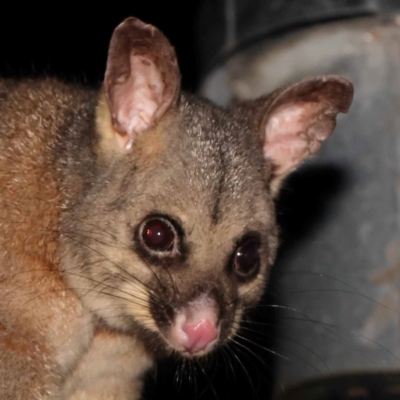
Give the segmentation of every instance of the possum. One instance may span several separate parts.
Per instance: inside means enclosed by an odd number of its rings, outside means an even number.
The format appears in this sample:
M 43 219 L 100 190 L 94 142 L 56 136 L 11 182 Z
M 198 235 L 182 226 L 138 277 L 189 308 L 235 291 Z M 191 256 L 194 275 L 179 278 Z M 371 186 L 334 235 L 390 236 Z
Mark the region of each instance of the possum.
M 4 400 L 132 400 L 140 398 L 145 374 L 159 358 L 174 354 L 189 359 L 203 356 L 228 343 L 236 334 L 245 310 L 257 304 L 265 288 L 278 246 L 278 232 L 274 202 L 285 177 L 316 152 L 333 131 L 337 114 L 347 112 L 352 101 L 353 87 L 346 79 L 333 75 L 316 77 L 283 87 L 264 97 L 221 108 L 180 89 L 180 74 L 174 49 L 163 34 L 153 26 L 132 17 L 123 21 L 115 30 L 111 39 L 103 84 L 98 90 L 49 78 L 0 80 L 0 396 Z

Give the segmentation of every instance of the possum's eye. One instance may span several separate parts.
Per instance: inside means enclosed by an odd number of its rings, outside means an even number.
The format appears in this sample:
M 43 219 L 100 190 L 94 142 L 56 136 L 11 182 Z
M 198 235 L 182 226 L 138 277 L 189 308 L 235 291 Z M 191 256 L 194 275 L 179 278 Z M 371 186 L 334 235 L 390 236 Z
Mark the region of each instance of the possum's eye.
M 141 229 L 141 238 L 144 245 L 150 250 L 154 252 L 172 252 L 175 243 L 177 235 L 175 229 L 172 224 L 165 219 L 157 218 L 153 218 L 144 222 Z
M 252 277 L 258 269 L 260 264 L 260 260 L 259 249 L 260 243 L 258 239 L 252 238 L 248 238 L 243 241 L 237 248 L 234 255 L 234 266 L 236 274 L 241 278 L 246 279 Z

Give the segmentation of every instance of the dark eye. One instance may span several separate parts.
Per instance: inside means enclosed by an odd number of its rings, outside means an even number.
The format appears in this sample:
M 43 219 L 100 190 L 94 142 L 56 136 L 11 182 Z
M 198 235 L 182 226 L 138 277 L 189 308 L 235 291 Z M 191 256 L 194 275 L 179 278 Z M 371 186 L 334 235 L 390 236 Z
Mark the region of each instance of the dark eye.
M 244 241 L 236 250 L 234 256 L 234 267 L 237 274 L 241 277 L 247 277 L 253 273 L 258 269 L 260 263 L 259 246 L 260 244 L 258 240 L 250 238 Z
M 171 223 L 163 219 L 156 218 L 148 220 L 144 223 L 141 232 L 141 237 L 145 246 L 149 249 L 156 252 L 168 252 L 172 251 L 175 243 L 176 233 L 174 228 Z

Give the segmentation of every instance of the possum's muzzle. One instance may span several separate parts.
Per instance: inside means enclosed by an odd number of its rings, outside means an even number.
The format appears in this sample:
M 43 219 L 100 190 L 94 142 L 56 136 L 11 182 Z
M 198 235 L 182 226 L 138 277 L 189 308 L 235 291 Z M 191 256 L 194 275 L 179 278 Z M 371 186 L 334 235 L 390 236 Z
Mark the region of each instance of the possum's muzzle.
M 176 312 L 174 319 L 166 336 L 169 343 L 177 350 L 188 356 L 199 355 L 203 354 L 212 348 L 218 340 L 220 334 L 220 330 L 218 314 L 218 308 L 212 299 L 202 296 Z
M 178 305 L 170 306 L 165 306 L 162 312 L 158 306 L 156 309 L 152 306 L 152 313 L 161 334 L 168 347 L 187 357 L 200 356 L 206 354 L 218 344 L 225 341 L 230 329 L 234 306 L 230 307 L 219 303 L 213 295 L 203 293 L 188 301 L 183 302 Z

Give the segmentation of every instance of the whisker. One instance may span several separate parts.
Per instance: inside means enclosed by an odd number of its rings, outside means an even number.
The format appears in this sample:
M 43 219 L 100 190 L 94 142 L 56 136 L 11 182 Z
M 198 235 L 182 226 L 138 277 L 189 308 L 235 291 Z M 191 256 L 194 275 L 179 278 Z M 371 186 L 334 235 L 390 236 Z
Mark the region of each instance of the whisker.
M 272 308 L 276 308 L 294 312 L 299 315 L 303 316 L 305 318 L 284 317 L 282 318 L 289 319 L 298 320 L 315 324 L 324 328 L 326 332 L 327 332 L 334 336 L 334 338 L 328 336 L 331 340 L 335 340 L 339 343 L 346 347 L 355 352 L 374 364 L 376 364 L 376 362 L 370 358 L 363 352 L 354 348 L 353 344 L 336 333 L 331 329 L 339 329 L 349 334 L 349 333 L 355 337 L 360 336 L 371 343 L 375 345 L 382 350 L 395 359 L 395 360 L 400 362 L 400 359 L 393 353 L 391 351 L 372 339 L 362 335 L 359 333 L 344 329 L 338 326 L 333 324 L 329 324 L 322 321 L 316 320 L 310 317 L 306 314 L 294 308 L 282 305 L 273 304 L 275 305 L 264 305 Z
M 308 293 L 336 293 L 351 294 L 365 299 L 370 301 L 375 304 L 390 311 L 398 316 L 398 312 L 397 312 L 384 304 L 379 302 L 368 296 L 356 291 L 356 292 L 348 290 L 338 289 L 332 289 L 328 288 L 326 289 L 314 289 L 294 290 L 289 293 L 295 294 Z
M 116 267 L 120 269 L 122 269 L 122 271 L 126 273 L 132 278 L 140 283 L 150 291 L 152 291 L 152 290 L 149 286 L 145 284 L 138 278 L 122 268 L 120 265 L 115 262 L 105 255 L 85 244 L 80 242 L 74 238 L 68 237 L 69 239 L 74 241 L 78 243 L 82 246 L 95 253 L 99 255 L 112 264 Z
M 197 371 L 193 362 L 188 361 L 189 369 L 190 373 L 188 374 L 193 377 L 194 388 L 195 394 L 196 399 L 200 397 L 198 392 L 197 377 L 196 371 L 197 373 Z
M 231 353 L 238 363 L 246 376 L 249 383 L 252 389 L 252 393 L 256 393 L 255 390 L 253 382 L 247 370 L 240 359 L 234 351 L 229 347 L 226 348 L 231 352 Z
M 235 336 L 240 338 L 245 341 L 250 343 L 270 353 L 275 355 L 280 358 L 284 359 L 286 361 L 290 361 L 290 359 L 283 355 L 278 353 L 271 349 L 269 349 L 250 340 L 240 335 L 236 334 Z
M 241 295 L 236 297 L 231 301 L 228 304 L 227 302 L 228 306 L 231 305 L 244 297 L 254 290 L 258 288 L 259 286 L 264 285 L 265 285 L 265 281 L 263 280 L 264 281 L 260 282 Z
M 151 271 L 158 282 L 165 295 L 169 296 L 167 290 L 164 286 L 156 273 L 150 265 L 140 254 L 135 251 L 135 253 L 140 259 L 150 270 Z M 100 227 L 92 223 L 85 222 L 85 223 L 103 231 L 103 234 L 105 234 L 114 240 L 118 243 L 123 245 L 126 248 L 133 251 L 135 250 L 130 246 L 117 238 L 116 236 L 111 234 L 107 231 Z M 168 270 L 169 269 L 165 269 L 168 273 L 170 277 L 171 282 L 173 285 L 175 291 L 176 289 L 175 283 L 173 280 L 172 276 Z
M 234 339 L 231 339 L 232 343 L 233 343 L 241 347 L 247 351 L 252 355 L 258 360 L 259 360 L 262 365 L 266 367 L 272 372 L 272 368 L 267 365 L 264 360 L 263 360 L 248 347 L 242 344 L 238 341 Z M 240 338 L 241 338 L 241 336 L 237 336 Z
M 279 337 L 291 342 L 305 349 L 315 356 L 324 366 L 328 372 L 332 372 L 331 371 L 329 367 L 323 358 L 319 355 L 311 348 L 296 340 L 292 339 L 285 335 L 279 333 Z M 261 335 L 260 332 L 241 326 L 241 329 L 246 330 L 250 332 L 256 333 Z M 275 335 L 270 335 L 263 333 L 262 335 L 264 336 L 270 337 L 270 338 L 274 336 Z
M 68 272 L 69 274 L 74 275 L 79 277 L 104 286 L 128 295 L 130 297 L 135 298 L 140 300 L 144 300 L 136 296 L 131 294 L 131 293 L 124 291 L 120 289 L 96 280 L 92 278 L 87 277 L 77 274 L 70 272 Z M 92 291 L 94 292 L 112 296 L 118 298 L 123 299 L 131 303 L 136 304 L 130 300 L 116 295 L 101 291 L 95 290 L 90 289 L 92 288 L 80 288 L 77 287 L 73 288 L 68 288 L 68 290 L 79 290 Z M 21 308 L 25 306 L 25 305 L 46 293 L 49 293 L 57 291 L 63 291 L 67 289 L 65 288 L 61 288 L 63 289 L 54 289 L 50 290 L 40 293 L 21 305 Z
M 146 295 L 149 293 L 140 286 L 136 286 L 138 282 L 133 282 L 124 277 L 120 274 L 114 272 L 110 272 L 106 267 L 102 266 L 99 266 L 103 269 L 108 273 L 112 274 L 107 279 L 107 280 L 112 278 L 110 277 L 116 277 L 120 279 L 122 281 L 129 284 L 129 285 L 137 291 L 139 291 Z M 158 302 L 162 302 L 160 298 L 153 293 L 152 295 L 154 299 Z M 88 264 L 84 264 L 85 267 Z M 134 296 L 133 294 L 130 295 Z M 84 278 L 84 276 L 81 277 Z
M 200 363 L 198 359 L 194 359 L 194 360 L 205 378 L 207 380 L 208 384 L 202 392 L 200 393 L 199 398 L 201 398 L 201 397 L 207 390 L 209 388 L 211 389 L 216 399 L 219 400 L 219 398 L 215 389 L 213 385 L 211 380 L 208 377 L 205 370 L 204 369 Z

